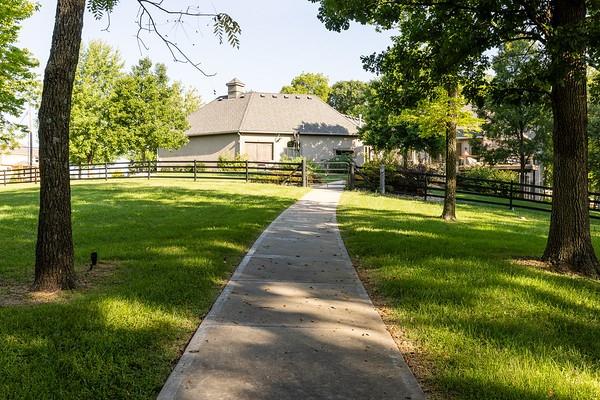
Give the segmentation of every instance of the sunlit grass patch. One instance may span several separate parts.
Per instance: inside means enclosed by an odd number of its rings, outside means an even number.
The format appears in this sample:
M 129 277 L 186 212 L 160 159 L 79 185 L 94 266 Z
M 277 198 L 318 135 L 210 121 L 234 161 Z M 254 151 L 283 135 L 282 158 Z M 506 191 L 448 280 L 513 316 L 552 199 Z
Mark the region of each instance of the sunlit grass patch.
M 429 388 L 434 388 L 437 397 L 463 399 L 573 399 L 577 400 L 600 399 L 600 291 L 600 282 L 579 277 L 562 275 L 522 262 L 542 254 L 548 229 L 548 214 L 459 204 L 457 223 L 446 223 L 439 218 L 442 205 L 354 192 L 344 194 L 338 216 L 346 244 L 368 285 L 371 294 L 385 305 L 387 322 L 403 332 L 402 338 L 409 340 L 414 351 L 408 358 Z M 592 225 L 595 244 L 600 248 L 600 231 L 598 223 Z
M 29 302 L 0 308 L 0 399 L 80 399 L 155 398 L 184 346 L 245 252 L 268 223 L 307 190 L 299 188 L 240 183 L 139 180 L 73 184 L 73 223 L 77 270 L 81 279 L 81 288 L 40 304 Z M 32 185 L 0 188 L 0 294 L 4 296 L 9 285 L 25 288 L 32 282 L 37 214 L 38 188 Z M 101 262 L 91 273 L 87 272 L 91 251 L 97 251 Z

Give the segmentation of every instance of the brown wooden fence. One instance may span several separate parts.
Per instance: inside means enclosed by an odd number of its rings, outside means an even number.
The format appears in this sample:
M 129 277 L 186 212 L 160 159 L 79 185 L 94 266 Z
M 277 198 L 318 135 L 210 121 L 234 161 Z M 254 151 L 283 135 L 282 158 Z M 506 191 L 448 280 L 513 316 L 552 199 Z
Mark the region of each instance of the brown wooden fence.
M 160 161 L 138 162 L 124 162 L 81 165 L 71 165 L 70 170 L 71 180 L 102 180 L 131 178 L 144 179 L 188 179 L 196 181 L 203 179 L 219 179 L 236 180 L 248 182 L 268 182 L 287 185 L 306 186 L 307 182 L 307 171 L 305 162 L 267 162 L 241 161 L 197 161 Z M 20 183 L 38 183 L 40 175 L 37 167 L 6 170 L 0 172 L 0 184 L 6 185 Z
M 457 202 L 477 203 L 505 207 L 512 209 L 517 208 L 539 211 L 550 212 L 552 208 L 553 187 L 504 181 L 481 179 L 458 175 L 457 180 Z M 364 170 L 360 167 L 352 166 L 350 187 L 388 193 L 421 197 L 427 200 L 444 198 L 445 179 L 444 175 L 428 173 L 418 173 L 410 170 L 398 169 L 391 171 L 385 168 L 375 172 Z M 600 193 L 589 192 L 589 203 L 590 217 L 594 219 L 600 219 Z

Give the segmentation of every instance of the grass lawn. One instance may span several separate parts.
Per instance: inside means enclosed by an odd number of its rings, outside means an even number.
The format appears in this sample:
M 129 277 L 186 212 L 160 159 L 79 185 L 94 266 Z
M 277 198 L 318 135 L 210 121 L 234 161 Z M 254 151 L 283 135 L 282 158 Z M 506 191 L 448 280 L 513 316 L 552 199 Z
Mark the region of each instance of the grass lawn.
M 79 399 L 154 398 L 162 386 L 179 354 L 242 256 L 267 224 L 304 193 L 305 189 L 259 184 L 142 180 L 111 183 L 86 183 L 73 185 L 73 215 L 76 261 L 81 277 L 93 283 L 85 288 L 64 294 L 48 303 L 0 306 L 0 399 Z M 37 212 L 37 187 L 0 188 L 0 299 L 9 300 L 15 287 L 24 287 L 32 281 Z M 105 262 L 93 276 L 84 272 L 91 251 L 98 251 L 100 260 Z
M 381 301 L 389 324 L 402 332 L 405 348 L 412 348 L 414 353 L 408 357 L 420 376 L 437 397 L 463 399 L 548 399 L 583 400 L 600 399 L 600 282 L 578 277 L 560 275 L 517 263 L 513 259 L 542 255 L 547 234 L 549 214 L 527 212 L 467 205 L 458 205 L 458 223 L 447 223 L 437 218 L 441 213 L 442 205 L 348 191 L 343 196 L 338 216 L 346 244 L 367 283 L 372 296 Z M 592 227 L 595 243 L 600 254 L 600 227 L 596 222 Z

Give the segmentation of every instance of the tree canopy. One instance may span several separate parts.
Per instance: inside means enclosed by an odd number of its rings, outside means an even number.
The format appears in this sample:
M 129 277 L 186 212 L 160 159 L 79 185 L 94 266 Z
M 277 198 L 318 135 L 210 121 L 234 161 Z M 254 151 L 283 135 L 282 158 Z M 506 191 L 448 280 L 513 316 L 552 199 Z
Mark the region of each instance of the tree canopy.
M 526 162 L 535 155 L 537 161 L 549 161 L 548 149 L 551 140 L 552 122 L 547 85 L 542 84 L 536 77 L 542 62 L 537 45 L 529 41 L 517 41 L 502 45 L 492 64 L 494 74 L 480 111 L 486 119 L 483 129 L 486 139 L 492 139 L 492 145 L 482 144 L 480 154 L 485 161 L 491 164 L 506 162 L 515 158 L 520 165 L 520 179 L 524 184 Z M 545 90 L 543 91 L 531 91 L 513 90 L 526 85 Z
M 309 0 L 320 4 L 319 17 L 330 30 L 348 30 L 351 20 L 396 29 L 399 33 L 388 53 L 394 52 L 393 62 L 400 64 L 406 59 L 413 66 L 428 65 L 424 74 L 416 68 L 410 69 L 412 76 L 432 86 L 455 84 L 446 80 L 461 78 L 467 92 L 474 91 L 482 84 L 485 71 L 490 65 L 490 51 L 504 44 L 519 40 L 530 40 L 538 45 L 543 67 L 536 71 L 534 83 L 551 86 L 549 95 L 553 112 L 553 181 L 552 213 L 547 245 L 543 258 L 557 268 L 566 269 L 593 276 L 600 276 L 600 267 L 593 248 L 590 231 L 588 190 L 587 89 L 586 73 L 588 63 L 597 63 L 600 58 L 600 23 L 600 2 L 593 0 L 559 0 L 549 1 L 527 0 L 504 0 L 492 1 L 458 0 L 416 2 L 412 0 Z M 540 90 L 529 86 L 515 90 Z
M 114 50 L 108 45 L 98 41 L 92 41 L 82 52 L 78 66 L 74 86 L 70 130 L 70 157 L 72 162 L 83 164 L 114 161 L 118 156 L 127 156 L 134 160 L 155 160 L 157 148 L 176 149 L 188 142 L 184 132 L 188 127 L 187 117 L 199 107 L 199 99 L 194 91 L 186 91 L 179 82 L 170 83 L 165 66 L 159 63 L 152 69 L 152 62 L 147 58 L 141 59 L 128 75 L 123 70 L 123 64 L 119 52 Z
M 116 157 L 124 152 L 123 137 L 115 125 L 111 113 L 111 103 L 114 97 L 115 84 L 124 76 L 123 70 L 124 64 L 118 51 L 113 50 L 110 46 L 100 41 L 92 41 L 81 52 L 74 83 L 70 129 L 70 160 L 77 164 L 113 161 Z
M 74 270 L 74 250 L 72 233 L 69 155 L 69 135 L 74 81 L 77 69 L 86 5 L 86 0 L 57 0 L 54 29 L 52 36 L 52 43 L 44 75 L 43 88 L 38 116 L 40 149 L 40 202 L 36 248 L 35 277 L 32 289 L 40 291 L 54 291 L 76 287 L 76 276 Z M 171 40 L 166 29 L 175 24 L 182 24 L 192 20 L 213 18 L 213 32 L 221 43 L 225 41 L 234 46 L 239 46 L 240 25 L 227 14 L 214 12 L 204 13 L 193 4 L 169 3 L 150 0 L 137 0 L 139 10 L 136 16 L 130 16 L 138 25 L 137 36 L 140 46 L 146 46 L 141 35 L 148 33 L 160 39 L 170 52 L 174 60 L 191 64 L 198 72 L 208 75 L 179 44 Z M 98 18 L 112 11 L 118 0 L 90 0 L 87 4 L 88 9 Z M 137 148 L 145 153 L 154 151 L 155 146 L 161 146 L 158 140 L 148 139 Z M 137 122 L 146 124 L 146 128 L 152 128 L 147 121 L 124 120 L 133 127 Z M 120 106 L 124 110 L 136 102 L 130 98 Z M 166 23 L 157 23 L 157 14 L 168 18 Z M 130 80 L 129 85 L 132 90 L 136 90 L 136 82 Z M 168 114 L 174 110 L 162 107 L 163 113 Z M 173 101 L 164 101 L 171 106 Z
M 114 92 L 110 99 L 110 112 L 116 134 L 122 138 L 124 152 L 133 160 L 143 161 L 156 159 L 158 148 L 176 149 L 188 142 L 185 132 L 189 127 L 187 117 L 199 107 L 199 99 L 195 92 L 191 91 L 186 92 L 179 82 L 169 83 L 166 67 L 162 64 L 156 64 L 154 68 L 149 58 L 140 59 L 138 64 L 133 67 L 131 73 L 116 81 Z
M 37 62 L 27 50 L 15 46 L 20 28 L 20 22 L 32 15 L 36 7 L 33 2 L 26 0 L 0 0 L 0 151 L 8 147 L 12 147 L 17 136 L 27 128 L 23 126 L 12 122 L 11 118 L 17 118 L 23 111 L 24 105 L 34 97 L 37 84 L 32 68 L 36 66 Z
M 282 86 L 281 93 L 292 94 L 305 94 L 314 95 L 320 97 L 323 101 L 327 102 L 331 89 L 329 85 L 329 80 L 323 73 L 302 73 L 292 79 L 291 84 L 283 87 Z
M 369 89 L 369 83 L 357 80 L 350 80 L 348 81 L 339 81 L 333 84 L 330 90 L 327 103 L 341 113 L 352 116 L 357 117 L 364 112 L 364 106 Z

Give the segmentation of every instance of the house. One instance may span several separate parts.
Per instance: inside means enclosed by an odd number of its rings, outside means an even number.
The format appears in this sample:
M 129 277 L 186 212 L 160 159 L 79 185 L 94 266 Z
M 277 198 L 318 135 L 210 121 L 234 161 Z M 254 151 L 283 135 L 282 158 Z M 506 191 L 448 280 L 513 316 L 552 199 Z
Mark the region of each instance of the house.
M 30 153 L 30 147 L 17 147 L 17 148 L 3 152 L 0 152 L 0 170 L 14 169 L 20 167 L 28 167 L 30 164 L 30 157 L 32 157 L 31 163 L 34 167 L 38 165 L 39 151 L 37 148 L 32 148 Z
M 312 161 L 325 161 L 340 155 L 350 155 L 360 166 L 364 161 L 364 147 L 358 136 L 359 121 L 340 113 L 324 102 L 318 96 L 252 92 L 244 92 L 244 84 L 236 78 L 227 84 L 228 95 L 219 97 L 201 108 L 189 117 L 190 128 L 187 133 L 189 143 L 177 151 L 159 150 L 159 160 L 164 161 L 215 161 L 221 156 L 232 158 L 236 156 L 244 156 L 251 161 L 279 161 L 283 158 L 303 156 Z
M 459 130 L 457 134 L 457 151 L 459 163 L 459 169 L 466 169 L 470 167 L 483 164 L 473 145 L 473 139 L 478 139 L 484 145 L 490 148 L 498 147 L 498 143 L 493 140 L 488 138 L 481 134 L 469 133 Z M 533 157 L 528 157 L 525 167 L 524 184 L 533 185 L 543 185 L 544 174 L 543 165 L 539 163 L 535 163 Z M 518 173 L 520 172 L 520 165 L 519 160 L 515 157 L 511 157 L 505 161 L 507 162 L 494 164 L 491 167 L 498 170 L 512 171 Z

